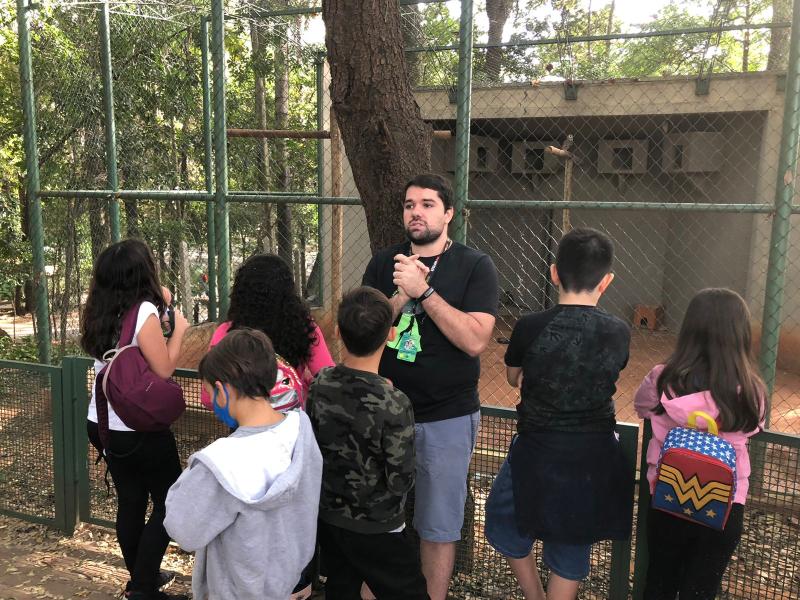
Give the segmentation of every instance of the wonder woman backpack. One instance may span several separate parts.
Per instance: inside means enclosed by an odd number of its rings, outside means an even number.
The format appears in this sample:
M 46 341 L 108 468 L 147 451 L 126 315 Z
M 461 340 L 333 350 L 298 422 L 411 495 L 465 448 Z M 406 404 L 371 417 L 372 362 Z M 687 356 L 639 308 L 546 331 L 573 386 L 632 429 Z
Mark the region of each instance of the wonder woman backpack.
M 706 412 L 695 411 L 689 414 L 687 427 L 674 427 L 666 436 L 659 459 L 657 477 L 652 506 L 680 518 L 719 530 L 724 530 L 732 505 L 736 486 L 736 463 L 735 450 L 731 443 L 719 437 L 717 424 Z M 697 417 L 703 418 L 707 424 L 707 432 L 697 430 Z

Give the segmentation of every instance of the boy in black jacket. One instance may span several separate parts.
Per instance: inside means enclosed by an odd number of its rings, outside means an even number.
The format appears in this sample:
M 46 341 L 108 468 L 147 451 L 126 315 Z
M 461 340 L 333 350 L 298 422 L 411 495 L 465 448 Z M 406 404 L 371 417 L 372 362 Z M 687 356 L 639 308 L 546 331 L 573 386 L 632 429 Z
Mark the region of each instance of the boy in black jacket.
M 531 551 L 535 539 L 543 540 L 543 562 L 550 570 L 547 600 L 575 600 L 580 581 L 588 575 L 591 545 L 600 540 L 629 538 L 633 497 L 633 479 L 627 470 L 615 431 L 614 386 L 629 357 L 630 330 L 626 323 L 597 307 L 598 301 L 612 281 L 613 244 L 605 234 L 593 229 L 575 228 L 561 239 L 551 271 L 552 282 L 559 288 L 559 303 L 554 308 L 522 317 L 514 327 L 505 357 L 509 384 L 521 388 L 521 400 L 518 406 L 517 436 L 495 480 L 486 505 L 485 535 L 490 544 L 508 559 L 527 600 L 544 600 L 545 596 Z
M 363 287 L 352 291 L 343 297 L 338 312 L 338 330 L 345 347 L 343 363 L 319 372 L 310 390 L 307 409 L 323 456 L 323 474 L 318 533 L 327 576 L 326 595 L 327 600 L 352 600 L 360 597 L 361 582 L 366 582 L 379 599 L 429 599 L 416 548 L 405 530 L 404 500 L 414 481 L 414 421 L 410 400 L 387 380 L 377 374 L 383 346 L 394 337 L 391 306 L 384 295 L 375 289 Z

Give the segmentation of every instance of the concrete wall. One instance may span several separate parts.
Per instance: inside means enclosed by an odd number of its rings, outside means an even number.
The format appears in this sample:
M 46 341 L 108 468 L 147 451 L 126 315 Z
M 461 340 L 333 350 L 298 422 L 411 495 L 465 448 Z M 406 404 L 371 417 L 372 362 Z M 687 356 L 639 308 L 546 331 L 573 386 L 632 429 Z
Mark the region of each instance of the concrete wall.
M 479 199 L 561 200 L 563 194 L 564 174 L 524 175 L 511 173 L 512 142 L 523 139 L 560 139 L 572 132 L 581 161 L 575 168 L 572 195 L 573 200 L 730 203 L 773 202 L 783 97 L 774 74 L 714 77 L 708 96 L 696 96 L 694 79 L 667 79 L 580 85 L 578 101 L 565 101 L 560 84 L 474 90 L 472 134 L 491 135 L 501 140 L 497 172 L 471 174 L 469 197 Z M 703 286 L 716 285 L 731 287 L 746 295 L 756 317 L 760 317 L 771 221 L 763 215 L 645 211 L 572 210 L 572 223 L 594 226 L 609 232 L 617 246 L 616 280 L 604 301 L 604 307 L 628 320 L 636 303 L 664 305 L 667 327 L 676 329 L 691 295 Z M 561 212 L 508 209 L 472 209 L 468 217 L 468 242 L 492 255 L 500 272 L 505 310 L 511 321 L 520 310 L 541 308 L 548 296 L 547 270 L 552 247 L 560 235 Z M 663 134 L 689 130 L 719 131 L 722 135 L 720 172 L 693 174 L 665 174 L 660 169 Z M 637 175 L 598 174 L 597 155 L 600 140 L 624 137 L 648 140 L 648 171 Z M 371 253 L 362 208 L 346 207 L 344 225 L 343 289 L 357 285 Z M 452 127 L 456 112 L 444 91 L 420 91 L 416 94 L 424 116 L 437 128 Z M 792 246 L 789 266 L 786 313 L 800 315 L 800 244 Z M 330 299 L 330 208 L 323 209 L 323 239 L 326 297 Z M 343 195 L 358 196 L 346 160 Z M 326 165 L 330 165 L 330 143 L 325 143 Z M 330 194 L 330 178 L 326 172 L 326 195 Z

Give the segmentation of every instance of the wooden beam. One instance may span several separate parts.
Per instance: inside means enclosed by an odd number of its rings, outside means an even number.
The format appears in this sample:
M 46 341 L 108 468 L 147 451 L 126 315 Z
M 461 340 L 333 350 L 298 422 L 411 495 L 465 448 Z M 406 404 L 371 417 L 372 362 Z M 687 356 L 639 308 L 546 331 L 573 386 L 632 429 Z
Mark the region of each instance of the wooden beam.
M 227 132 L 228 137 L 272 138 L 295 139 L 330 139 L 330 131 L 309 130 L 305 131 L 295 130 L 246 129 L 241 129 L 229 128 Z

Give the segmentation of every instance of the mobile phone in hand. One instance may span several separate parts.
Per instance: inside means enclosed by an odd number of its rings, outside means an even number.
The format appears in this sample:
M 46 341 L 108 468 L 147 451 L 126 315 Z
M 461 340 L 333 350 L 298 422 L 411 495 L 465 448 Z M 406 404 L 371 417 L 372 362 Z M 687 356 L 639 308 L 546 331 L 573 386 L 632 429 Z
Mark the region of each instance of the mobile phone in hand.
M 174 332 L 175 322 L 175 315 L 173 306 L 168 306 L 164 313 L 161 316 L 161 324 L 162 332 L 165 338 L 170 338 Z

